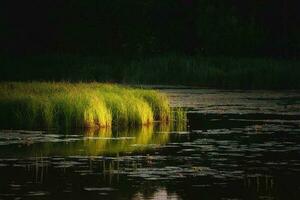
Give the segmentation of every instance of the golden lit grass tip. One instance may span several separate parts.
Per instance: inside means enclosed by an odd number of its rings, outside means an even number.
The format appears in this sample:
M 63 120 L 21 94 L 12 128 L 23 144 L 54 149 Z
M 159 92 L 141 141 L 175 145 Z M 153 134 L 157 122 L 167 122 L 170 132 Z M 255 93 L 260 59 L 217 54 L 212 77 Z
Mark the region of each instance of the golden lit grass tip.
M 152 124 L 154 121 L 169 122 L 171 115 L 169 101 L 167 97 L 158 91 L 132 88 L 113 84 L 87 83 L 73 83 L 59 82 L 55 83 L 41 82 L 23 83 L 9 82 L 0 84 L 0 126 L 6 128 L 100 128 L 116 126 L 127 127 L 133 127 Z

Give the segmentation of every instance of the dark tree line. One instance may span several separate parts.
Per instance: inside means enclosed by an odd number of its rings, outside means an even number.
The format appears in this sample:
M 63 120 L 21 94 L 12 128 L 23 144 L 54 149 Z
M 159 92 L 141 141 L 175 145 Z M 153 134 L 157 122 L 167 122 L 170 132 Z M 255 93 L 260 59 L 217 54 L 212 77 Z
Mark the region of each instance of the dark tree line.
M 191 54 L 214 55 L 294 57 L 299 56 L 300 50 L 300 5 L 299 0 L 172 0 L 25 0 L 21 1 L 9 0 L 0 4 L 0 31 L 1 53 L 18 55 L 39 54 L 62 53 L 96 55 L 145 55 L 172 52 Z

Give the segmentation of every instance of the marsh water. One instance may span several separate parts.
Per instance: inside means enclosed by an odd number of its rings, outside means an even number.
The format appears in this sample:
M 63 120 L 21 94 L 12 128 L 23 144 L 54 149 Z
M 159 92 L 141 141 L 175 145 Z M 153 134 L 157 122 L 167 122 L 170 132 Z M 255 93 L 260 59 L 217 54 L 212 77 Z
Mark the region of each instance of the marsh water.
M 0 130 L 0 199 L 125 199 L 140 200 L 145 199 L 176 200 L 182 199 L 191 200 L 220 199 L 224 200 L 243 199 L 263 199 L 268 200 L 279 199 L 298 200 L 300 196 L 300 91 L 229 91 L 202 89 L 175 89 L 161 88 L 160 90 L 168 94 L 174 107 L 185 107 L 188 111 L 188 124 L 175 127 L 156 124 L 152 126 L 133 130 L 68 131 L 64 132 L 54 131 Z

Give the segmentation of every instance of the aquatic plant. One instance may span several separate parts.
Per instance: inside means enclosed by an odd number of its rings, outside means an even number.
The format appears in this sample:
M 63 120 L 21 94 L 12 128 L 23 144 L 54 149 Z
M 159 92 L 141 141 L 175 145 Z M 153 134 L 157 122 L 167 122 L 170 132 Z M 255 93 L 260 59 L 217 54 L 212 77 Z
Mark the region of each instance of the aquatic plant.
M 153 90 L 132 88 L 113 84 L 87 83 L 76 83 L 58 82 L 54 83 L 46 82 L 37 82 L 25 83 L 9 82 L 0 84 L 0 126 L 7 128 L 101 128 L 114 126 L 127 127 L 134 127 L 151 124 L 155 121 L 168 122 L 171 115 L 171 111 L 168 98 L 163 94 Z
M 171 119 L 172 123 L 170 124 L 171 128 L 171 130 L 178 131 L 187 131 L 188 119 L 187 114 L 187 110 L 185 108 L 175 107 L 171 109 Z

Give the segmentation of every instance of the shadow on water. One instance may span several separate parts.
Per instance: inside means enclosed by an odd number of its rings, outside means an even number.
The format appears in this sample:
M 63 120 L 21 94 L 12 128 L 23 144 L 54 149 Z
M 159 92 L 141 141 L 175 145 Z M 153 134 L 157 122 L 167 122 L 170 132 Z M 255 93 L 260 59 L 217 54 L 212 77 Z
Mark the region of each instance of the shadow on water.
M 31 199 L 62 199 L 66 198 L 79 199 L 90 197 L 99 197 L 111 199 L 147 199 L 152 196 L 152 198 L 169 197 L 170 195 L 165 188 L 160 187 L 159 185 L 146 187 L 138 182 L 133 182 L 129 179 L 124 177 L 130 173 L 126 169 L 137 171 L 144 164 L 151 166 L 156 159 L 149 154 L 167 143 L 169 139 L 170 132 L 174 131 L 174 126 L 161 124 L 156 124 L 153 126 L 147 126 L 137 129 L 130 129 L 121 131 L 108 129 L 89 130 L 72 135 L 68 133 L 62 134 L 50 133 L 46 133 L 39 131 L 2 131 L 0 139 L 1 158 L 0 161 L 0 199 L 4 198 Z
M 298 200 L 300 195 L 300 131 L 299 102 L 289 100 L 290 108 L 285 111 L 283 102 L 287 99 L 280 96 L 296 96 L 286 94 L 260 93 L 255 94 L 226 92 L 205 91 L 199 90 L 192 93 L 179 94 L 172 97 L 174 102 L 180 102 L 188 108 L 188 123 L 171 126 L 155 125 L 138 129 L 120 130 L 107 130 L 71 131 L 63 134 L 54 132 L 30 131 L 0 131 L 0 199 L 125 199 L 140 200 L 147 199 L 178 200 L 182 199 L 191 200 L 218 200 L 240 199 L 251 200 L 273 200 L 281 199 Z

